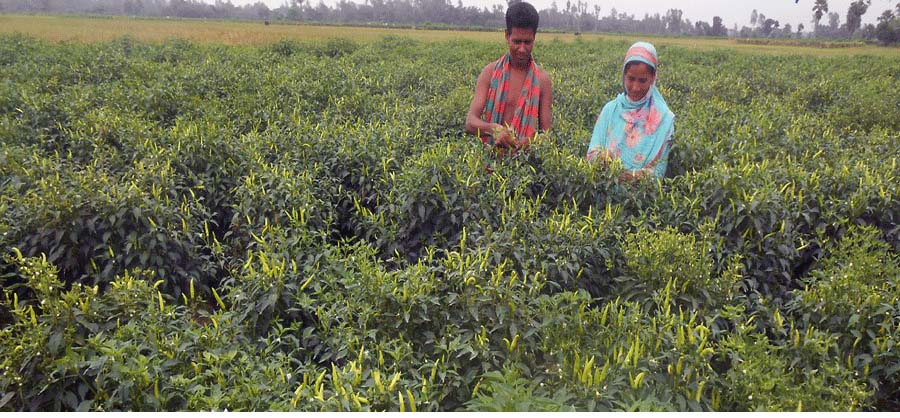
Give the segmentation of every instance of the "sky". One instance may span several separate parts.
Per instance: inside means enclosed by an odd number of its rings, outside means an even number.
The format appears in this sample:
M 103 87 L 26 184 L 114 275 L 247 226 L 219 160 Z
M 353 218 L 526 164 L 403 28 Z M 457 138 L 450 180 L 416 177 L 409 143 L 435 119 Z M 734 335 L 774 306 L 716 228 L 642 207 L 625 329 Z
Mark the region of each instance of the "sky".
M 731 28 L 736 24 L 740 27 L 749 25 L 751 13 L 755 9 L 766 16 L 779 21 L 782 26 L 788 22 L 795 29 L 800 22 L 807 28 L 811 28 L 813 0 L 634 0 L 587 0 L 589 10 L 593 10 L 594 4 L 601 7 L 600 15 L 608 15 L 613 7 L 620 13 L 626 13 L 640 19 L 647 13 L 664 15 L 668 9 L 676 8 L 683 11 L 682 19 L 688 19 L 694 22 L 700 20 L 711 23 L 714 16 L 722 17 L 724 26 Z M 877 23 L 877 18 L 885 10 L 895 8 L 897 0 L 874 0 L 862 20 L 863 24 Z M 837 12 L 841 17 L 841 24 L 845 21 L 847 10 L 852 0 L 828 0 L 829 12 Z M 548 8 L 556 1 L 558 9 L 564 9 L 567 0 L 527 0 L 540 10 Z M 490 7 L 495 4 L 506 4 L 506 0 L 461 0 L 464 6 Z M 284 4 L 286 0 L 262 0 L 271 10 Z M 234 5 L 252 4 L 258 0 L 231 0 Z M 338 0 L 322 0 L 327 6 L 333 6 Z M 306 0 L 315 5 L 320 0 Z M 365 0 L 349 0 L 362 4 Z M 827 25 L 827 16 L 820 22 Z M 457 0 L 450 0 L 453 5 L 457 4 Z

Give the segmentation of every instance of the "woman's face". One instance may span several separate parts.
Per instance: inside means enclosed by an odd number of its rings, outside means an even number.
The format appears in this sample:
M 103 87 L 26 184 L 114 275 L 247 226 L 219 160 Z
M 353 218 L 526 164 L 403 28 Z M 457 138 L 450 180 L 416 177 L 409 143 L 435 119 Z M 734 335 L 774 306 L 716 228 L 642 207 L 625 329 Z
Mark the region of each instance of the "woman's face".
M 629 65 L 624 74 L 624 85 L 628 98 L 632 101 L 637 101 L 642 99 L 647 93 L 655 80 L 655 76 L 651 71 L 649 66 L 641 62 Z

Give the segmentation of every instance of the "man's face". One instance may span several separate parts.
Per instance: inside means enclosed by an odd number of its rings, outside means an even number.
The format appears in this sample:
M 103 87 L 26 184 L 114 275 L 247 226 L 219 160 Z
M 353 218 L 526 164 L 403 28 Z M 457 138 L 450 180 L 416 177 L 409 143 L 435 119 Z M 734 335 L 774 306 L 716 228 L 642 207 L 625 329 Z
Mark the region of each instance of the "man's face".
M 511 59 L 511 64 L 518 67 L 522 67 L 527 65 L 531 59 L 531 52 L 534 44 L 535 34 L 530 28 L 521 28 L 513 27 L 510 32 L 506 34 L 506 38 L 509 48 Z

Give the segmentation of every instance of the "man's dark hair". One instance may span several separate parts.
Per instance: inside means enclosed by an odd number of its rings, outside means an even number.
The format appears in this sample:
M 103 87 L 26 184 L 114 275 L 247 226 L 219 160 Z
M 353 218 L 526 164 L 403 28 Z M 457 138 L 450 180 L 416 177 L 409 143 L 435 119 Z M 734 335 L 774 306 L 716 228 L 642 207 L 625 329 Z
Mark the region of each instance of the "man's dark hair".
M 513 28 L 527 28 L 532 30 L 536 34 L 539 22 L 539 15 L 536 9 L 529 3 L 522 1 L 514 4 L 509 7 L 506 13 L 506 33 L 510 34 Z

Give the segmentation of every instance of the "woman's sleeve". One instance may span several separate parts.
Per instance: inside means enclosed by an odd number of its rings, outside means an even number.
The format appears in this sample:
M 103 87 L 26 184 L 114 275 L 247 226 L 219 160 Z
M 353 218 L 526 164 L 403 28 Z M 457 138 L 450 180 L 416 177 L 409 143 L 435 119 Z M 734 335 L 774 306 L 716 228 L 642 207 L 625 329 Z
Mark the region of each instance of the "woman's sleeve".
M 606 123 L 604 123 L 603 112 L 607 110 L 605 106 L 595 124 L 587 152 L 586 159 L 590 162 L 599 155 L 602 151 L 606 149 L 608 145 L 608 139 L 606 134 L 607 128 Z
M 666 135 L 666 139 L 658 159 L 654 168 L 654 176 L 660 178 L 664 177 L 667 169 L 668 158 L 671 148 L 673 144 L 674 128 L 674 122 Z

